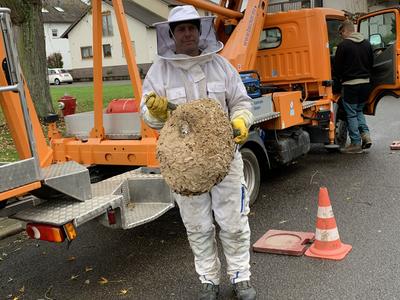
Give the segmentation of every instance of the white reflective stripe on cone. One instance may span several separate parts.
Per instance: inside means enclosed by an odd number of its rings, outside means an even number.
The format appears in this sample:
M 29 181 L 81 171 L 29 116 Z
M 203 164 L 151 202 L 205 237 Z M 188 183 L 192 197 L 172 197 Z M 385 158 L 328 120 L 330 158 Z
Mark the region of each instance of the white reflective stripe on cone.
M 329 242 L 338 240 L 339 239 L 339 235 L 338 230 L 337 228 L 325 230 L 322 230 L 317 228 L 316 230 L 315 239 L 321 241 Z
M 319 218 L 325 219 L 328 218 L 333 218 L 334 216 L 333 211 L 331 206 L 326 206 L 328 207 L 318 207 L 318 211 L 317 216 Z

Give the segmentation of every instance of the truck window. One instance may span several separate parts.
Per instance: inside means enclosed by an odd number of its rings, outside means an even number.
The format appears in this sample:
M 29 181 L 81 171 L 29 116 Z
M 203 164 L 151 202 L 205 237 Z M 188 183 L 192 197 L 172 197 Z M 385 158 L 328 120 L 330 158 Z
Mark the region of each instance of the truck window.
M 281 34 L 281 30 L 278 28 L 267 28 L 269 29 L 265 29 L 261 32 L 259 46 L 259 50 L 274 48 L 280 46 L 282 38 Z
M 330 55 L 334 56 L 338 45 L 342 40 L 342 39 L 339 34 L 339 27 L 342 21 L 343 20 L 336 20 L 330 19 L 332 20 L 327 20 L 328 36 L 329 47 Z
M 396 22 L 395 15 L 392 11 L 388 13 L 378 15 L 365 19 L 360 22 L 360 31 L 366 39 L 369 39 L 372 46 L 374 50 L 384 48 L 395 43 L 396 37 Z

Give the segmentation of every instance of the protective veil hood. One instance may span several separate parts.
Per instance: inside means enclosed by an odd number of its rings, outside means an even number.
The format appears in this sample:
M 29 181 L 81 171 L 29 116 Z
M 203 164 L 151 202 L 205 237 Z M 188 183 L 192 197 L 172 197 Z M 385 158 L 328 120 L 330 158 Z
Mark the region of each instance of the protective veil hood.
M 214 21 L 214 17 L 211 16 L 201 17 L 193 6 L 189 5 L 182 6 L 178 6 L 172 9 L 169 14 L 168 21 L 152 24 L 156 27 L 157 37 L 157 53 L 160 58 L 177 61 L 188 60 L 194 60 L 203 59 L 211 54 L 216 53 L 223 48 L 223 44 L 217 40 L 215 30 L 213 25 Z M 200 20 L 200 29 L 199 46 L 201 53 L 200 55 L 194 57 L 183 54 L 176 54 L 175 41 L 172 33 L 170 29 L 170 24 L 175 22 L 190 21 L 193 20 Z

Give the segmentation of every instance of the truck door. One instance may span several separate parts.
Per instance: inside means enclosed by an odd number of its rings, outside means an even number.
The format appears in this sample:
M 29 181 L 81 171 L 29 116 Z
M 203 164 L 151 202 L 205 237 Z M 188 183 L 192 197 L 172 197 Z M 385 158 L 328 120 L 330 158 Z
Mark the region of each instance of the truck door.
M 358 24 L 358 29 L 371 44 L 374 52 L 374 61 L 371 80 L 373 86 L 366 108 L 366 114 L 375 114 L 376 106 L 379 101 L 383 96 L 388 95 L 400 96 L 400 80 L 398 74 L 399 55 L 400 55 L 399 43 L 397 40 L 397 31 L 399 19 L 399 10 L 396 8 L 383 10 L 366 15 L 359 19 Z

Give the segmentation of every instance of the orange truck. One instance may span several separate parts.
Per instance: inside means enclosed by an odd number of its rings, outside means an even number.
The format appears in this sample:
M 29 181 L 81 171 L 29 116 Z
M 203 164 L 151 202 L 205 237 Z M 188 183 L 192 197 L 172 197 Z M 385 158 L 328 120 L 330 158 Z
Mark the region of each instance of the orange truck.
M 144 124 L 137 111 L 116 114 L 104 112 L 102 98 L 102 55 L 101 0 L 92 0 L 93 27 L 94 93 L 94 111 L 65 116 L 66 135 L 62 136 L 56 125 L 58 115 L 50 115 L 45 118 L 48 127 L 47 140 L 43 133 L 20 68 L 10 22 L 10 11 L 5 8 L 0 9 L 0 58 L 4 64 L 0 75 L 0 105 L 21 160 L 0 165 L 0 215 L 26 221 L 29 237 L 54 242 L 72 241 L 77 235 L 77 227 L 95 218 L 107 227 L 128 229 L 152 221 L 174 207 L 173 195 L 160 174 L 155 153 L 158 133 Z M 252 203 L 257 199 L 261 173 L 276 164 L 285 164 L 308 152 L 312 143 L 322 143 L 330 151 L 335 150 L 346 141 L 345 123 L 340 108 L 340 95 L 334 94 L 331 61 L 337 44 L 340 40 L 337 34 L 338 25 L 345 17 L 342 11 L 320 8 L 285 12 L 267 13 L 268 0 L 248 0 L 244 11 L 242 1 L 221 0 L 219 5 L 206 1 L 183 0 L 182 2 L 210 11 L 217 16 L 215 25 L 218 36 L 225 46 L 220 54 L 227 58 L 241 74 L 243 81 L 252 100 L 252 108 L 255 119 L 248 141 L 240 148 L 244 162 L 244 172 Z M 360 19 L 358 27 L 370 40 L 376 50 L 373 82 L 375 87 L 366 106 L 367 113 L 374 114 L 379 100 L 386 94 L 399 95 L 396 28 L 399 18 L 399 10 L 395 8 L 370 14 Z M 131 80 L 137 108 L 141 97 L 141 82 L 131 45 L 123 8 L 122 0 L 113 0 L 118 26 Z

